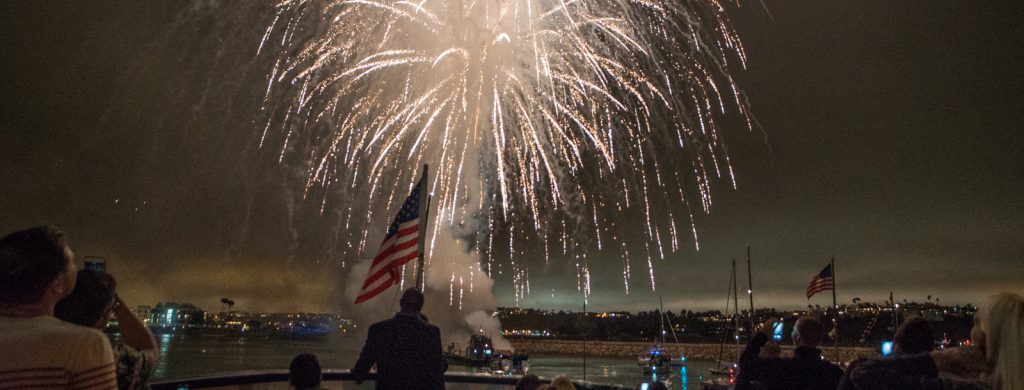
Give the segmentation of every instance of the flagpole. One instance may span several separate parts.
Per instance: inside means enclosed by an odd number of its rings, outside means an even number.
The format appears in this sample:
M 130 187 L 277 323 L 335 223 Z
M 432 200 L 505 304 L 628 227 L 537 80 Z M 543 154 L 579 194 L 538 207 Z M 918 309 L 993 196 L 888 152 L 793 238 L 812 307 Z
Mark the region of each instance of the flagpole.
M 832 291 L 833 303 L 834 314 L 833 315 L 833 329 L 835 333 L 834 344 L 835 353 L 835 357 L 838 361 L 838 343 L 839 339 L 838 322 L 838 315 L 839 315 L 836 297 L 836 278 L 835 257 L 833 254 L 831 257 L 831 262 L 833 285 Z
M 428 165 L 424 164 L 421 180 L 419 184 L 420 188 L 420 196 L 419 203 L 421 207 L 421 217 L 419 221 L 418 233 L 419 237 L 418 244 L 417 274 L 416 287 L 422 293 L 425 289 L 425 279 L 424 275 L 425 271 L 425 252 L 426 230 L 428 224 L 430 204 L 429 192 L 427 188 L 428 176 Z
M 831 258 L 832 273 L 833 281 L 833 290 L 832 288 L 833 294 L 832 292 L 833 298 L 833 305 L 834 309 L 838 310 L 837 306 L 836 293 L 836 269 L 834 263 L 835 265 L 834 254 Z

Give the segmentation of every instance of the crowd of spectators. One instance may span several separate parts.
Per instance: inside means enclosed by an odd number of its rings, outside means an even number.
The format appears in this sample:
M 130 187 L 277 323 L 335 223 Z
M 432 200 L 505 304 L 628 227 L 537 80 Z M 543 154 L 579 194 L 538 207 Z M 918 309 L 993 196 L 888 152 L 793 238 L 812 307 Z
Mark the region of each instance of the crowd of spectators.
M 159 351 L 153 335 L 117 294 L 115 277 L 101 270 L 78 269 L 76 259 L 63 230 L 45 226 L 14 232 L 0 238 L 0 348 L 5 358 L 0 359 L 0 388 L 146 389 Z M 792 335 L 795 347 L 794 357 L 779 357 L 779 346 L 769 340 L 770 321 L 759 329 L 741 354 L 736 389 L 879 390 L 1024 390 L 1024 297 L 1010 293 L 999 293 L 977 312 L 969 346 L 934 350 L 934 335 L 926 320 L 908 319 L 897 332 L 894 357 L 857 360 L 844 369 L 824 359 L 819 347 L 827 338 L 826 326 L 812 317 L 798 319 Z M 411 288 L 402 294 L 399 313 L 370 327 L 365 344 L 351 373 L 356 383 L 362 383 L 375 367 L 377 389 L 424 390 L 444 389 L 447 363 L 442 353 L 439 328 L 431 324 L 421 312 L 425 298 L 420 291 Z M 321 389 L 322 371 L 315 354 L 296 355 L 289 368 L 289 384 L 296 389 Z M 568 377 L 558 376 L 546 384 L 535 375 L 524 375 L 515 386 L 516 390 L 570 390 L 576 387 Z M 112 316 L 119 322 L 121 338 L 113 344 L 103 331 Z M 664 384 L 655 381 L 647 388 L 664 388 Z

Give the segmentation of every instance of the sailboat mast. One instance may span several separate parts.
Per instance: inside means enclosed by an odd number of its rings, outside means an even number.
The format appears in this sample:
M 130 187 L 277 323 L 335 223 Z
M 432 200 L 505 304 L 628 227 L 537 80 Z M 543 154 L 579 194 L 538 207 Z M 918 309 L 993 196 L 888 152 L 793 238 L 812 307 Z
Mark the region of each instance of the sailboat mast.
M 428 196 L 429 192 L 427 188 L 428 178 L 428 165 L 424 163 L 421 181 L 419 184 L 420 192 L 419 205 L 421 208 L 418 230 L 418 254 L 416 274 L 416 288 L 422 293 L 425 289 L 425 280 L 424 276 L 425 270 L 425 253 L 426 231 L 428 224 L 430 204 L 430 200 Z
M 727 292 L 726 308 L 725 309 L 724 315 L 728 317 L 728 312 L 729 308 L 730 298 L 733 298 L 732 295 L 735 295 L 734 289 L 735 283 L 735 260 L 732 260 L 732 272 L 730 277 L 729 288 Z M 723 328 L 722 333 L 722 337 L 719 350 L 717 370 L 721 370 L 721 366 L 724 349 L 724 345 L 728 334 L 727 330 Z M 734 322 L 735 320 L 735 314 L 734 316 Z
M 663 319 L 664 322 L 668 324 L 669 330 L 672 332 L 674 341 L 677 344 L 679 344 L 678 338 L 674 326 L 666 312 L 665 313 L 662 298 L 659 294 L 659 304 L 661 308 Z M 663 336 L 663 342 L 665 341 Z
M 738 325 L 739 321 L 738 298 L 738 277 L 736 271 L 736 263 L 734 259 L 732 262 L 732 272 L 731 281 L 733 289 L 734 309 L 734 339 L 737 346 L 739 343 Z
M 586 333 L 585 329 L 582 336 L 583 348 L 583 380 L 586 381 L 587 365 L 587 340 Z M 584 294 L 583 301 L 583 317 L 585 321 L 588 320 L 587 313 L 587 299 Z M 586 329 L 586 326 L 583 327 Z
M 749 319 L 750 323 L 749 332 L 749 338 L 753 340 L 754 332 L 754 308 L 752 292 L 752 277 L 751 258 L 750 245 L 748 244 L 747 248 L 748 282 L 748 292 L 750 307 Z
M 666 315 L 665 315 L 662 297 L 663 296 L 659 295 L 659 309 L 660 319 L 661 343 L 664 344 L 665 342 L 665 334 L 666 336 L 665 327 Z

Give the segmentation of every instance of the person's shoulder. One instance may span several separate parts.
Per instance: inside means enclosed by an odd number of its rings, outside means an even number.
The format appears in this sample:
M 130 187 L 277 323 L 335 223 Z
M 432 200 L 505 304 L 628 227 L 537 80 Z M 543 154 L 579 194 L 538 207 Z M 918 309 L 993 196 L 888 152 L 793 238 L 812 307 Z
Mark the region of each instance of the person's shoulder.
M 437 326 L 433 324 L 429 323 L 424 323 L 425 327 L 431 331 L 431 332 L 435 332 L 439 333 L 440 332 L 440 328 Z
M 835 364 L 831 362 L 825 361 L 824 360 L 820 362 L 819 367 L 820 373 L 827 374 L 830 378 L 834 376 L 837 378 L 842 376 L 843 372 L 842 368 Z
M 400 321 L 404 324 L 402 325 L 411 326 L 415 328 L 424 329 L 430 331 L 439 331 L 439 327 L 436 326 L 418 316 L 404 316 L 400 317 L 396 316 L 393 320 Z
M 60 331 L 72 338 L 77 338 L 85 340 L 102 340 L 106 342 L 110 342 L 106 334 L 99 330 L 92 328 L 64 322 L 64 321 L 56 320 L 62 324 L 58 327 Z
M 67 323 L 68 327 L 63 328 L 62 334 L 67 345 L 79 345 L 80 353 L 87 354 L 91 353 L 101 356 L 109 355 L 113 358 L 112 348 L 110 340 L 105 333 L 96 329 Z
M 838 365 L 834 363 L 828 362 L 828 366 L 831 371 L 837 372 L 841 374 L 843 373 L 843 368 Z
M 63 321 L 54 317 L 45 316 L 33 318 L 24 325 L 32 326 L 25 331 L 40 334 L 44 334 L 51 338 L 54 343 L 71 340 L 93 340 L 98 339 L 107 340 L 106 334 L 96 329 L 82 326 Z
M 376 322 L 369 326 L 369 332 L 380 331 L 384 329 L 389 329 L 394 327 L 395 319 L 393 318 L 389 318 Z
M 45 363 L 54 366 L 66 367 L 74 371 L 80 368 L 93 368 L 102 364 L 108 364 L 114 361 L 109 339 L 104 333 L 94 329 L 64 322 L 52 317 L 40 317 L 17 321 L 17 328 L 4 332 L 0 338 L 0 346 L 7 352 L 32 354 L 32 361 L 25 364 Z
M 439 333 L 439 328 L 435 325 L 423 320 L 417 316 L 410 316 L 400 315 L 391 319 L 396 326 L 400 326 L 406 329 L 410 329 L 419 332 L 425 331 L 431 333 Z
M 55 318 L 52 319 L 56 322 L 50 324 L 50 344 L 57 345 L 79 351 L 76 353 L 84 357 L 89 356 L 100 358 L 106 356 L 113 358 L 112 347 L 109 339 L 105 333 L 96 329 L 68 323 Z

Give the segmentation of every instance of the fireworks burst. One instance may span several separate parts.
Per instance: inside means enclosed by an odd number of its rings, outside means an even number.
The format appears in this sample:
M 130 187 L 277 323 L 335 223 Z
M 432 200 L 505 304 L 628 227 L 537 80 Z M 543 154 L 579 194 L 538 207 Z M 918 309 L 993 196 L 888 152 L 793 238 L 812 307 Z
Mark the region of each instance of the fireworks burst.
M 726 147 L 720 135 L 721 121 L 729 113 L 750 122 L 745 104 L 729 72 L 732 61 L 744 67 L 744 52 L 719 3 L 710 0 L 315 0 L 281 0 L 260 44 L 260 55 L 275 56 L 264 96 L 265 125 L 260 146 L 280 145 L 280 160 L 306 165 L 306 196 L 319 198 L 323 206 L 344 209 L 345 231 L 352 231 L 351 251 L 363 254 L 376 212 L 389 214 L 410 187 L 423 164 L 432 166 L 431 187 L 437 212 L 432 219 L 434 238 L 438 228 L 468 225 L 485 260 L 481 271 L 489 274 L 502 265 L 512 271 L 517 299 L 529 293 L 529 272 L 522 248 L 526 242 L 542 248 L 545 262 L 553 249 L 575 260 L 580 291 L 591 291 L 587 249 L 607 250 L 623 258 L 623 278 L 628 292 L 631 258 L 626 243 L 625 215 L 641 215 L 651 289 L 654 285 L 653 258 L 678 249 L 687 229 L 698 244 L 694 213 L 710 211 L 713 179 L 735 183 Z M 509 262 L 495 260 L 495 235 L 507 233 Z

